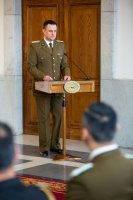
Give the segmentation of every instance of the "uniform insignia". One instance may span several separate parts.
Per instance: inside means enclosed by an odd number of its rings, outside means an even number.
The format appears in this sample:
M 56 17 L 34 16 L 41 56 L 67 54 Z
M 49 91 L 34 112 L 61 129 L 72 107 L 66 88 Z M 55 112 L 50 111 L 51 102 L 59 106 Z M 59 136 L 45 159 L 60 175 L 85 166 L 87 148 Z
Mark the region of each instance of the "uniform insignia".
M 70 178 L 76 177 L 87 171 L 92 169 L 94 165 L 93 163 L 89 163 L 85 165 L 77 169 L 76 169 L 73 171 L 72 172 L 70 175 Z
M 63 43 L 64 41 L 59 40 L 55 40 L 58 42 Z
M 39 41 L 32 41 L 32 43 L 39 43 L 41 41 L 37 40 Z

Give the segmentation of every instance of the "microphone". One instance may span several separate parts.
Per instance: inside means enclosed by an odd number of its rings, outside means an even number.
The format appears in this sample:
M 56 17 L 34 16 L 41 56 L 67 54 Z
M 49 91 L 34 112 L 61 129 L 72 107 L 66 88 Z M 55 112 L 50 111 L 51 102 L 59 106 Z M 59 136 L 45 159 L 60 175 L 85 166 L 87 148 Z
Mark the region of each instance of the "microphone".
M 67 56 L 68 60 L 79 69 L 79 70 L 84 76 L 86 80 L 92 80 L 92 78 L 85 73 L 83 69 L 79 66 L 72 60 L 70 59 L 66 53 L 63 54 L 66 56 Z

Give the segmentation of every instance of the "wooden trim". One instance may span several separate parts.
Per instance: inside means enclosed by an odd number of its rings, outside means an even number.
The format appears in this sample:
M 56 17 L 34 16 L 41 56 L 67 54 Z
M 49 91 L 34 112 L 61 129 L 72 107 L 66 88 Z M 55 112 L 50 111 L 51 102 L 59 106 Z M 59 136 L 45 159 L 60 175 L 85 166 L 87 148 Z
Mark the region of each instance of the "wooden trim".
M 82 5 L 101 5 L 101 0 L 75 0 L 77 1 L 71 0 L 64 0 L 65 6 L 66 4 L 69 5 L 79 5 L 77 4 Z

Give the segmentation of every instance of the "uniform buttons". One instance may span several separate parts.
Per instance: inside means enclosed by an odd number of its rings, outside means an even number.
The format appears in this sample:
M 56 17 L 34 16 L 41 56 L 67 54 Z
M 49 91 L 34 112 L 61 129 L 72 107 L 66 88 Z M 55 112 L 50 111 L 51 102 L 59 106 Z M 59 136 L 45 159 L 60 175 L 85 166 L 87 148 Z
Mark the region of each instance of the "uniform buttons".
M 54 71 L 55 73 L 55 70 Z
M 53 56 L 53 61 L 55 59 Z
M 53 65 L 55 66 L 55 62 Z

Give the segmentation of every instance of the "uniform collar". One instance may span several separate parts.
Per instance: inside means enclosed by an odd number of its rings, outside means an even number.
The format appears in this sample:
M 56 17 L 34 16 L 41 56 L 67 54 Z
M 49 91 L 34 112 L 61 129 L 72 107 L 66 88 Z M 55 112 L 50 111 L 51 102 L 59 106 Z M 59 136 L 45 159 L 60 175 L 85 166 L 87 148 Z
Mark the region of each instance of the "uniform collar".
M 49 48 L 49 43 L 52 43 L 52 47 L 53 47 L 54 41 L 49 41 L 44 38 L 44 40 Z
M 114 150 L 118 149 L 118 145 L 116 144 L 113 144 L 109 145 L 102 147 L 96 149 L 91 152 L 89 156 L 89 161 L 91 161 L 96 157 L 100 155 Z
M 43 39 L 41 41 L 40 39 L 41 46 L 45 46 L 49 47 L 49 45 L 50 41 Z M 50 42 L 53 42 L 53 47 L 58 44 L 57 40 L 55 40 Z

